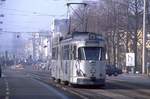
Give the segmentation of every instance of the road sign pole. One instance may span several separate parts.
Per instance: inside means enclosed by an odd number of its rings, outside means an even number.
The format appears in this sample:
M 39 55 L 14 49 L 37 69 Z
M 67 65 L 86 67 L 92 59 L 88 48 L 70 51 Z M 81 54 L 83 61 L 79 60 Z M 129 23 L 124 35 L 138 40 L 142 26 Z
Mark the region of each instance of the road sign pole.
M 145 62 L 146 64 L 145 55 L 145 51 L 146 47 L 145 49 L 146 45 L 146 0 L 144 0 L 144 5 L 143 18 L 143 46 L 142 53 L 143 51 L 142 56 L 143 54 L 142 58 L 143 56 L 142 61 L 142 74 L 145 74 Z

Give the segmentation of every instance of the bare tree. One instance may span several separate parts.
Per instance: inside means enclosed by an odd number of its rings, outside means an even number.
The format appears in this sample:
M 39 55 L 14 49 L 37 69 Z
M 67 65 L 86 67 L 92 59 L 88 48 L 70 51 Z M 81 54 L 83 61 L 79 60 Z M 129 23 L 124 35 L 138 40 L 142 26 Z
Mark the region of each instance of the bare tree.
M 129 12 L 130 12 L 129 16 L 129 20 L 132 20 L 130 21 L 129 22 L 129 28 L 132 32 L 131 31 L 132 35 L 131 33 L 131 38 L 133 42 L 133 51 L 135 54 L 135 71 L 140 69 L 140 67 L 138 67 L 138 56 L 137 58 L 138 54 L 137 52 L 138 50 L 138 46 L 137 48 L 138 40 L 138 33 L 142 28 L 142 19 L 143 7 L 142 9 L 143 5 L 143 1 L 141 0 L 129 0 Z
M 107 45 L 108 60 L 110 64 L 120 65 L 121 64 L 124 62 L 125 64 L 125 53 L 128 52 L 134 52 L 135 54 L 135 62 L 136 70 L 139 70 L 138 63 L 141 58 L 142 57 L 138 58 L 140 55 L 141 57 L 141 53 L 138 54 L 137 51 L 141 48 L 137 46 L 139 42 L 138 38 L 142 37 L 141 36 L 139 32 L 142 28 L 142 23 L 143 1 L 141 0 L 98 0 L 100 1 L 88 2 L 87 2 L 89 5 L 86 17 L 87 17 L 87 30 L 90 32 L 94 32 L 99 33 L 106 37 Z M 82 27 L 81 26 L 79 30 L 81 30 Z M 77 22 L 78 24 L 77 20 L 74 22 Z M 113 56 L 113 58 L 111 57 L 109 56 Z

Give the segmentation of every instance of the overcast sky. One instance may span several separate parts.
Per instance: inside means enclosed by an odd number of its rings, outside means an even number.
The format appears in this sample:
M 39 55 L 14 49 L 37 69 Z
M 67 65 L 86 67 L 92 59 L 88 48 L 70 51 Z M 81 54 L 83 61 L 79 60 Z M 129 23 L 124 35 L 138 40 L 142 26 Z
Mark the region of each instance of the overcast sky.
M 6 16 L 2 18 L 0 18 L 0 21 L 3 21 L 3 24 L 0 24 L 0 28 L 3 28 L 3 31 L 22 32 L 34 32 L 42 30 L 50 30 L 51 24 L 53 17 L 54 14 L 55 16 L 55 18 L 66 18 L 67 14 L 67 8 L 66 3 L 69 1 L 67 0 L 7 0 L 1 5 L 0 6 L 0 14 L 4 14 Z M 14 45 L 11 44 L 15 42 L 12 42 L 12 33 L 2 33 L 4 34 L 0 34 L 0 49 L 4 50 L 9 49 Z M 71 2 L 80 2 L 83 0 L 68 0 Z
M 32 31 L 45 30 L 49 30 L 50 25 L 52 18 L 51 14 L 52 15 L 56 15 L 57 19 L 59 16 L 59 18 L 66 17 L 66 9 L 67 11 L 66 2 L 69 0 L 6 0 L 6 2 L 2 5 L 1 6 L 1 13 L 2 11 L 5 15 L 5 17 L 3 19 L 3 30 L 10 31 Z M 82 0 L 70 0 L 73 1 L 79 2 Z

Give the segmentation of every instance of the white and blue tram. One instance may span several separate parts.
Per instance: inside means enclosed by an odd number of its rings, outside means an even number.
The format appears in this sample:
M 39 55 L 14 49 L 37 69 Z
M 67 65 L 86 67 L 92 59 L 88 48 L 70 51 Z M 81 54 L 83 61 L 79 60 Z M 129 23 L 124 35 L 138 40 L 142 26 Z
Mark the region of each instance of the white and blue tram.
M 52 61 L 51 70 L 52 78 L 56 79 L 58 81 L 66 82 L 71 84 L 84 85 L 105 85 L 106 72 L 105 68 L 106 64 L 105 53 L 106 52 L 105 45 L 105 41 L 103 37 L 99 35 L 94 33 L 84 32 L 74 32 L 70 35 L 65 36 L 67 37 L 56 37 L 52 39 L 53 44 L 52 45 Z

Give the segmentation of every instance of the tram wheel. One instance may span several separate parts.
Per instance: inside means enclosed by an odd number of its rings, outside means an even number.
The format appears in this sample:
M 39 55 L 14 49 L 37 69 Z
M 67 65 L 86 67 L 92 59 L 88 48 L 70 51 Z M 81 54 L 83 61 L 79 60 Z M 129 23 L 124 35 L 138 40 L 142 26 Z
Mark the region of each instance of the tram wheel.
M 68 81 L 64 81 L 64 84 L 67 85 L 70 83 Z
M 64 85 L 68 85 L 69 84 L 68 81 L 61 81 L 61 84 Z
M 56 84 L 57 83 L 60 83 L 62 81 L 59 79 L 55 79 Z
M 53 82 L 55 79 L 55 77 L 52 77 Z
M 76 84 L 68 83 L 68 84 L 70 87 L 77 88 L 79 86 Z

